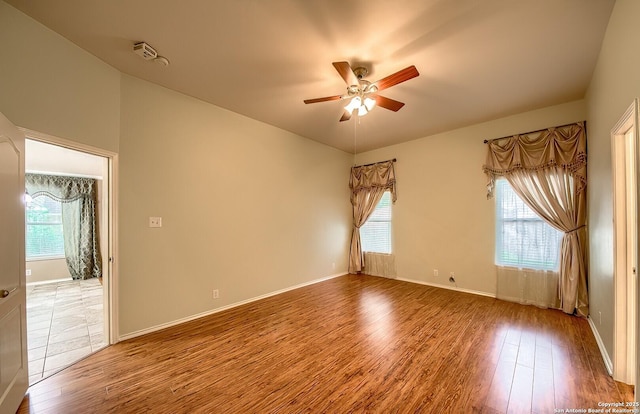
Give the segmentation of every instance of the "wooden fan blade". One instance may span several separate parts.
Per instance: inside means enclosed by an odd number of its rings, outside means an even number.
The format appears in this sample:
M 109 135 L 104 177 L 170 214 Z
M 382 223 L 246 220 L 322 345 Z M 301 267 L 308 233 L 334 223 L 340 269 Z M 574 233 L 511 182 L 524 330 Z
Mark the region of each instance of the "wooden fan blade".
M 357 77 L 354 73 L 348 62 L 332 62 L 333 65 L 340 75 L 344 80 L 348 86 L 355 85 L 359 85 L 359 81 Z
M 375 98 L 376 102 L 377 105 L 383 108 L 396 112 L 404 106 L 405 104 L 402 102 L 397 101 L 383 96 L 377 95 L 373 98 Z
M 341 95 L 336 95 L 334 96 L 324 97 L 320 98 L 310 99 L 304 100 L 304 103 L 307 104 L 322 102 L 329 101 L 339 100 L 343 98 L 343 96 Z
M 347 110 L 345 110 L 341 118 L 340 117 L 340 122 L 347 121 L 351 118 L 352 114 Z
M 373 83 L 377 88 L 378 91 L 380 91 L 408 80 L 413 78 L 419 76 L 419 72 L 417 71 L 416 67 L 412 65 L 412 66 L 406 68 Z

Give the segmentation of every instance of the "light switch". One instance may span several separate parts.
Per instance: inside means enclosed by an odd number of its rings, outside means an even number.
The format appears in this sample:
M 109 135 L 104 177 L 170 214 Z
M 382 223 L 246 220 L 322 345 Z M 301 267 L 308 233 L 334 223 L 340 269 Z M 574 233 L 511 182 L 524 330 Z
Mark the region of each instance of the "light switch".
M 162 227 L 162 217 L 149 217 L 149 227 L 154 228 L 158 228 Z

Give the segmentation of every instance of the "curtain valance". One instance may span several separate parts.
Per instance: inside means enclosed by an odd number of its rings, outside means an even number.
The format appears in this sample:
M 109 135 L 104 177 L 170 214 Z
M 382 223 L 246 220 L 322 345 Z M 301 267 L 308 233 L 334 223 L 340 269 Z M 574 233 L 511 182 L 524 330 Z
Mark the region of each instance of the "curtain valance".
M 69 203 L 84 198 L 94 198 L 96 193 L 95 184 L 96 180 L 89 178 L 65 176 L 58 176 L 41 174 L 25 173 L 25 185 L 28 192 L 31 197 L 35 197 L 39 195 L 45 195 L 62 203 Z
M 349 185 L 351 192 L 351 202 L 354 203 L 355 195 L 362 191 L 369 191 L 374 188 L 390 190 L 394 203 L 397 199 L 396 192 L 396 183 L 394 167 L 394 162 L 390 160 L 368 165 L 352 167 Z
M 587 163 L 585 131 L 584 121 L 570 125 L 550 128 L 545 130 L 489 141 L 486 162 L 483 169 L 489 178 L 487 198 L 492 197 L 496 177 L 507 175 L 518 170 L 534 171 L 559 167 L 567 172 L 574 178 L 577 192 L 582 192 L 586 187 L 587 182 L 586 177 Z

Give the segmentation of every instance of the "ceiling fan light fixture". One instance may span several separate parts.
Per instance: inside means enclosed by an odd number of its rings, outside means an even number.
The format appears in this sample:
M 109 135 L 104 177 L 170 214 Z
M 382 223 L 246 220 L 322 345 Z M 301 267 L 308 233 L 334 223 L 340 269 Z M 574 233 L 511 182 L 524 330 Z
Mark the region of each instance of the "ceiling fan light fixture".
M 361 99 L 359 96 L 355 96 L 357 97 L 352 98 L 348 105 L 345 106 L 345 109 L 351 113 L 355 110 L 361 107 L 362 103 Z
M 364 105 L 368 111 L 370 111 L 375 107 L 376 103 L 375 99 L 368 97 L 364 99 Z
M 345 106 L 345 110 L 347 110 L 350 115 L 353 111 L 357 110 L 359 116 L 364 116 L 375 107 L 376 103 L 375 99 L 368 97 L 364 98 L 364 101 L 361 96 L 356 96 L 351 99 L 348 105 Z

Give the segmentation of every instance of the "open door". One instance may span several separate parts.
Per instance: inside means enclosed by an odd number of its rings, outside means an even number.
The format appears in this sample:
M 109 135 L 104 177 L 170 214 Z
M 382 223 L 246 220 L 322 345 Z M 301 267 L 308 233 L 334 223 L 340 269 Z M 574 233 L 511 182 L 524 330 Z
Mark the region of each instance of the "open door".
M 0 413 L 15 413 L 19 406 L 28 388 L 28 375 L 26 313 L 25 238 L 24 187 L 24 135 L 0 112 Z

